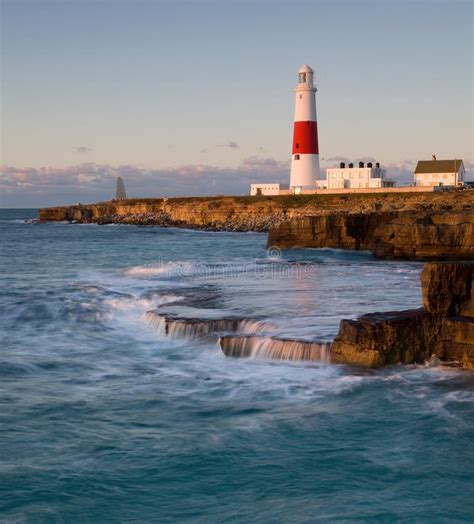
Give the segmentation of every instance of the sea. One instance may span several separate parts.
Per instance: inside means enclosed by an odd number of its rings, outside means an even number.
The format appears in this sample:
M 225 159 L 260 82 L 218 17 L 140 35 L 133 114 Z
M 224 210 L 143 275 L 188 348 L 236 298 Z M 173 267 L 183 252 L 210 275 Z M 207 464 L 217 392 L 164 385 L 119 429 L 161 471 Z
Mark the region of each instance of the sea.
M 122 522 L 249 523 L 390 522 L 445 523 L 474 522 L 474 374 L 441 366 L 434 359 L 422 364 L 366 370 L 319 361 L 274 360 L 264 353 L 251 353 L 244 358 L 225 357 L 216 334 L 195 338 L 179 332 L 167 332 L 148 321 L 150 312 L 183 320 L 246 319 L 270 337 L 325 343 L 335 338 L 341 318 L 355 318 L 364 313 L 421 307 L 420 263 L 375 260 L 370 253 L 335 250 L 266 250 L 266 234 L 200 231 L 146 226 L 33 223 L 37 210 L 1 210 L 0 221 L 0 523 Z

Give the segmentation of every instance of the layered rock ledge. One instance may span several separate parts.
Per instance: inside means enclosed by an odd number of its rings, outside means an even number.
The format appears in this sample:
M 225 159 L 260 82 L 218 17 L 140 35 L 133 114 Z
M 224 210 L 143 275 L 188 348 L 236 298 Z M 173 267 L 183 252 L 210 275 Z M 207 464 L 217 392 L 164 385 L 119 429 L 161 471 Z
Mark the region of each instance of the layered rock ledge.
M 474 259 L 474 209 L 467 207 L 463 210 L 433 211 L 429 209 L 421 211 L 411 211 L 333 214 L 320 216 L 306 216 L 282 223 L 269 230 L 268 245 L 284 249 L 297 247 L 310 248 L 335 248 L 357 250 L 370 250 L 376 258 L 383 259 L 428 260 L 459 260 Z
M 172 225 L 180 227 L 191 227 L 220 230 L 233 229 L 247 231 L 265 231 L 285 221 L 308 216 L 318 216 L 332 214 L 414 211 L 430 210 L 435 211 L 464 211 L 467 205 L 474 209 L 474 191 L 452 192 L 386 193 L 365 193 L 338 195 L 302 195 L 241 197 L 233 196 L 140 199 L 117 200 L 104 202 L 45 208 L 39 210 L 39 219 L 45 221 L 75 221 L 80 222 Z
M 421 278 L 423 298 L 423 308 L 398 312 L 378 313 L 365 315 L 356 320 L 342 320 L 338 334 L 332 345 L 331 362 L 357 365 L 367 367 L 377 367 L 385 365 L 422 363 L 434 356 L 445 362 L 452 362 L 466 369 L 474 370 L 474 262 L 435 262 L 425 264 Z

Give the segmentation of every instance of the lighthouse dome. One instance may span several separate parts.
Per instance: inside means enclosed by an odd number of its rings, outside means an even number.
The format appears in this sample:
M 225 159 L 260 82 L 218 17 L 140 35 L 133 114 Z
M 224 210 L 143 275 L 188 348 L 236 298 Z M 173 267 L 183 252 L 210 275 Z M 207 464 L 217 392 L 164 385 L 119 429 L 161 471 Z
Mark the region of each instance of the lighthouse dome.
M 298 73 L 314 73 L 313 69 L 309 66 L 309 65 L 305 64 L 299 69 Z

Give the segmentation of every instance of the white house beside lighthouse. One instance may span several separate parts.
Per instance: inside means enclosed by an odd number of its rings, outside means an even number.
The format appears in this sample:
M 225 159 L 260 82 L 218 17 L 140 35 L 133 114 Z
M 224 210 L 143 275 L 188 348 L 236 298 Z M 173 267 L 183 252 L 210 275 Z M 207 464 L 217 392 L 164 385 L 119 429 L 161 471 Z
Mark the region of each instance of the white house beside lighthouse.
M 305 64 L 298 70 L 298 82 L 295 92 L 295 109 L 292 152 L 291 165 L 290 188 L 294 193 L 299 193 L 303 189 L 316 189 L 316 181 L 320 179 L 319 151 L 316 106 L 315 94 L 317 90 L 313 82 L 314 71 L 311 67 Z

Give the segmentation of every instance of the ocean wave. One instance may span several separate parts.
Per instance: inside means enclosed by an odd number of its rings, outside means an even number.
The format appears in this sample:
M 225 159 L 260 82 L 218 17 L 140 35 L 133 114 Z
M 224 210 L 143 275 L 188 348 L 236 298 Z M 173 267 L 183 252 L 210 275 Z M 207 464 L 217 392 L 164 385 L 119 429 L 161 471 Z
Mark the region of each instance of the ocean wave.
M 164 305 L 180 301 L 184 299 L 184 297 L 172 294 L 163 294 L 161 295 L 153 296 L 149 298 L 139 297 L 127 297 L 109 298 L 104 301 L 105 305 L 112 309 L 125 311 L 132 309 L 137 309 L 148 310 L 151 308 L 157 308 Z
M 196 265 L 190 262 L 176 261 L 178 262 L 170 262 L 147 265 L 133 266 L 127 269 L 123 273 L 124 276 L 136 278 L 147 278 L 157 276 L 167 276 L 188 275 L 192 275 Z
M 157 277 L 169 278 L 178 276 L 185 277 L 222 277 L 231 278 L 246 273 L 250 274 L 252 273 L 259 277 L 267 276 L 313 275 L 318 264 L 312 261 L 302 261 L 262 258 L 257 258 L 250 261 L 246 261 L 239 259 L 225 262 L 208 263 L 181 261 L 176 261 L 162 262 L 155 264 L 132 266 L 122 271 L 122 275 L 128 277 L 140 279 L 151 279 Z

